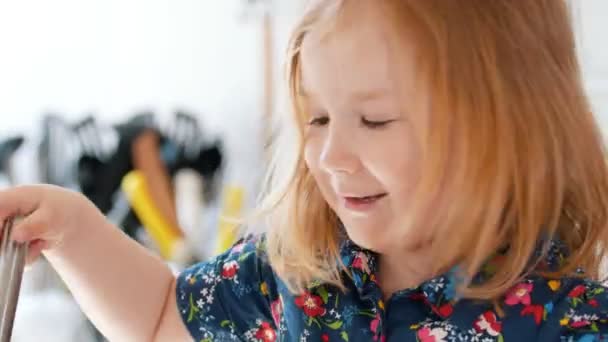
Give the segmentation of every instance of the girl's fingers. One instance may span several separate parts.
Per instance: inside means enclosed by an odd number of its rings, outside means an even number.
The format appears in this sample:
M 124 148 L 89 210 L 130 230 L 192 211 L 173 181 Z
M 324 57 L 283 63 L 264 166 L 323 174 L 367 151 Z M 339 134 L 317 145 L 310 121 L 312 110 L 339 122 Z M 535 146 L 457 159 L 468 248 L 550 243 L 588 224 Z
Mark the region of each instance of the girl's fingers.
M 26 265 L 30 265 L 37 260 L 40 256 L 43 250 L 47 248 L 48 244 L 46 241 L 42 240 L 34 240 L 29 244 L 28 249 L 28 253 L 26 259 Z
M 47 215 L 42 211 L 37 211 L 32 214 L 15 223 L 12 233 L 11 239 L 17 242 L 26 243 L 36 240 L 45 240 L 44 233 L 48 231 L 48 222 Z
M 41 188 L 36 186 L 22 186 L 0 191 L 0 219 L 2 221 L 8 217 L 17 215 L 22 216 L 28 215 L 38 209 L 43 193 Z

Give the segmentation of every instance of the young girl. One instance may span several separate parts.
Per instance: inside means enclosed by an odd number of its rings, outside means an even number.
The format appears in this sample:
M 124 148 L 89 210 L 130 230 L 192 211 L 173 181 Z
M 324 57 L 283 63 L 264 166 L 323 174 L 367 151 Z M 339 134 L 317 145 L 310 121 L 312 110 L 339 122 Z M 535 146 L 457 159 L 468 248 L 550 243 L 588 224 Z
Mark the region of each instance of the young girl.
M 298 137 L 298 142 L 279 141 L 264 208 L 268 229 L 243 240 L 222 255 L 186 270 L 176 280 L 166 266 L 114 227 L 80 195 L 50 186 L 25 186 L 0 193 L 1 216 L 28 214 L 12 238 L 31 243 L 31 259 L 43 251 L 73 292 L 87 314 L 111 341 L 122 341 L 260 341 L 608 341 L 608 293 L 598 282 L 599 264 L 606 254 L 608 213 L 608 175 L 601 136 L 583 91 L 566 0 L 384 0 L 318 1 L 306 14 L 294 34 L 289 57 L 290 85 L 295 111 L 280 133 L 288 138 Z

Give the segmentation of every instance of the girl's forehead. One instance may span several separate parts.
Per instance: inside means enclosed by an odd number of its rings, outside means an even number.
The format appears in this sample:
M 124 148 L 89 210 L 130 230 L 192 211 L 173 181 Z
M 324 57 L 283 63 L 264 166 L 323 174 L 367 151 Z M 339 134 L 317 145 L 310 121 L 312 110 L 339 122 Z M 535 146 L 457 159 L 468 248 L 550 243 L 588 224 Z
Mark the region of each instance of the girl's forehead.
M 301 51 L 302 75 L 305 83 L 315 83 L 317 77 L 336 79 L 343 79 L 347 81 L 349 77 L 364 73 L 370 83 L 377 77 L 384 77 L 389 74 L 389 67 L 392 63 L 388 45 L 382 35 L 372 29 L 354 29 L 343 30 L 330 33 L 322 39 L 318 39 L 313 33 L 304 40 Z
M 311 29 L 304 38 L 301 49 L 301 74 L 300 85 L 306 93 L 317 92 L 328 92 L 328 87 L 337 86 L 356 94 L 360 97 L 370 93 L 387 92 L 397 93 L 404 89 L 394 89 L 407 87 L 410 82 L 405 79 L 415 75 L 414 45 L 404 36 L 399 36 L 395 29 L 388 29 L 386 22 L 381 21 L 379 17 L 362 13 L 349 13 L 352 17 L 361 19 L 356 26 L 345 19 L 336 21 L 329 30 L 325 23 Z M 363 3 L 375 3 L 372 1 L 359 1 Z

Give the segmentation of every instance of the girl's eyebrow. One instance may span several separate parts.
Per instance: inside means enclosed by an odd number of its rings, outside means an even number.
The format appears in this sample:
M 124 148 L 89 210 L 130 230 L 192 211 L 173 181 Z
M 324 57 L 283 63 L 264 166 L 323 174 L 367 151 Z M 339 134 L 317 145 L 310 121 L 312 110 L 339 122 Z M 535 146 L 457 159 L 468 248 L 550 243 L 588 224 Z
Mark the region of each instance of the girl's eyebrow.
M 352 100 L 359 102 L 365 102 L 378 99 L 383 97 L 390 93 L 389 89 L 381 88 L 376 88 L 374 89 L 368 89 L 356 91 L 352 92 L 349 96 Z M 316 96 L 314 93 L 310 92 L 302 86 L 298 86 L 297 95 L 301 97 L 306 99 L 315 98 Z

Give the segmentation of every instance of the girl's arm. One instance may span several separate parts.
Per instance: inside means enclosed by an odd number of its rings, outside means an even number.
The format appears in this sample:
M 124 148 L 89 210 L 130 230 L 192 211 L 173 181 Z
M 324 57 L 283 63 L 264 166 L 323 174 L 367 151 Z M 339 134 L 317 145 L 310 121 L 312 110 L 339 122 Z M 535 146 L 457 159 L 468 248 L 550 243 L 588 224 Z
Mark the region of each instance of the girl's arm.
M 100 215 L 97 219 L 85 223 L 58 247 L 45 252 L 47 258 L 63 279 L 86 314 L 100 331 L 111 341 L 192 341 L 180 320 L 175 300 L 175 278 L 165 263 L 113 226 Z
M 0 219 L 16 214 L 26 214 L 25 218 L 17 224 L 11 236 L 13 240 L 30 243 L 28 259 L 32 260 L 42 251 L 69 288 L 85 313 L 110 341 L 153 341 L 159 338 L 165 338 L 171 341 L 191 340 L 184 325 L 179 320 L 174 292 L 175 277 L 165 263 L 110 223 L 96 207 L 81 194 L 53 186 L 42 185 L 18 187 L 0 192 Z

